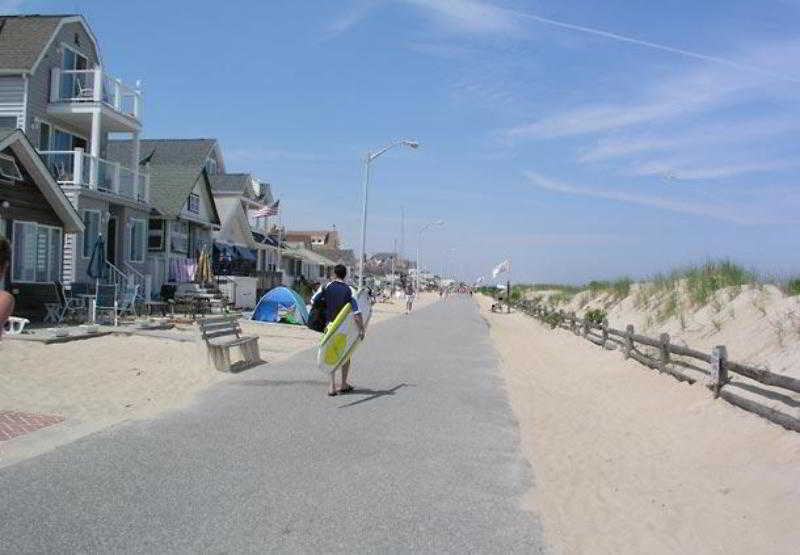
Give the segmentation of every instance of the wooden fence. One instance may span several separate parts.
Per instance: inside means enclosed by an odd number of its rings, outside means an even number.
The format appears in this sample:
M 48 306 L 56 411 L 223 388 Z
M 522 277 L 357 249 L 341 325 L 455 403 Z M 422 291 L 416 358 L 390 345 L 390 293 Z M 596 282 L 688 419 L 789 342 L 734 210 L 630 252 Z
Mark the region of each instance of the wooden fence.
M 735 362 L 728 359 L 726 346 L 720 344 L 708 353 L 672 343 L 668 334 L 664 333 L 657 338 L 636 334 L 633 325 L 627 325 L 625 331 L 609 327 L 607 319 L 601 322 L 578 318 L 574 312 L 567 313 L 562 310 L 551 310 L 544 306 L 525 301 L 514 305 L 517 309 L 544 322 L 554 328 L 559 327 L 570 331 L 604 348 L 621 350 L 625 358 L 631 358 L 644 365 L 670 375 L 679 380 L 693 384 L 698 380 L 688 371 L 707 375 L 707 386 L 717 398 L 721 398 L 745 410 L 755 413 L 791 430 L 800 432 L 800 418 L 772 408 L 755 400 L 738 395 L 729 387 L 731 374 L 737 374 L 764 385 L 800 393 L 800 379 L 771 372 L 767 370 Z M 787 404 L 800 408 L 800 401 L 786 397 Z M 765 397 L 785 397 L 778 392 L 764 391 Z M 652 353 L 642 352 L 640 344 L 654 349 Z M 674 359 L 672 354 L 690 360 Z M 703 366 L 694 365 L 693 361 L 700 361 Z

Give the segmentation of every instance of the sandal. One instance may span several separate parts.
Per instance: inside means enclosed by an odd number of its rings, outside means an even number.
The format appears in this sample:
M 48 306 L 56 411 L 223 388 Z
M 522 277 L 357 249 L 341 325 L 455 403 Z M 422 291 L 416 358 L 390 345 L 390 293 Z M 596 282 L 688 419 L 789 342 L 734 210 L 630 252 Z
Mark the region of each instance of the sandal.
M 353 391 L 355 389 L 350 385 L 348 384 L 347 386 L 340 389 L 339 392 L 340 393 L 349 393 Z
M 335 391 L 329 391 L 327 394 L 327 395 L 333 397 L 331 396 L 336 396 L 338 393 Z

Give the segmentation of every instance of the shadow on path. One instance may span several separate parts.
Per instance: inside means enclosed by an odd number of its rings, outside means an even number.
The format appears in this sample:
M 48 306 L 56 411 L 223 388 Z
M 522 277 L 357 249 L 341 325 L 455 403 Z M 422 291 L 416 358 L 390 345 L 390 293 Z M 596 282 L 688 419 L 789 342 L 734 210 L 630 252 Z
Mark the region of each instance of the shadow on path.
M 346 408 L 350 407 L 386 396 L 392 396 L 400 389 L 404 387 L 415 387 L 415 385 L 411 384 L 402 383 L 387 390 L 375 390 L 367 388 L 355 388 L 351 391 L 342 395 L 369 395 L 366 397 L 358 400 L 338 407 L 339 408 Z

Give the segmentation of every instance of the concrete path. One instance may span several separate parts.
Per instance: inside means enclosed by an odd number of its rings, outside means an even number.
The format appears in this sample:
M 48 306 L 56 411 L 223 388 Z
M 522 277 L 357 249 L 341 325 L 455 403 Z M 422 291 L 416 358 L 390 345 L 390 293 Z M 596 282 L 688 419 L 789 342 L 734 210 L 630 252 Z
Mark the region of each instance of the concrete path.
M 541 552 L 541 529 L 535 516 L 520 510 L 520 498 L 532 483 L 532 471 L 519 453 L 518 430 L 502 385 L 486 325 L 471 300 L 452 299 L 375 326 L 354 359 L 354 394 L 326 397 L 326 379 L 315 367 L 316 351 L 307 351 L 285 362 L 248 371 L 210 389 L 192 406 L 149 421 L 123 425 L 85 438 L 48 454 L 0 470 L 0 553 L 59 552 L 213 553 L 260 552 Z

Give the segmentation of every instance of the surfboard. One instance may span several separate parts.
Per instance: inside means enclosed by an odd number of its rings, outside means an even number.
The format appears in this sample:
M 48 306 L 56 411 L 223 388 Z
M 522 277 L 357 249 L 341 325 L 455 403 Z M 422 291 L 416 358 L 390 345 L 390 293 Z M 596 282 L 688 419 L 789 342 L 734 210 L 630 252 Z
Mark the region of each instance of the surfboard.
M 340 311 L 336 318 L 329 324 L 320 342 L 317 359 L 320 370 L 328 374 L 339 368 L 355 351 L 361 342 L 359 338 L 359 328 L 354 319 L 351 306 L 348 302 Z M 365 327 L 368 325 L 371 314 L 371 305 L 367 289 L 363 289 L 356 294 L 356 299 Z

